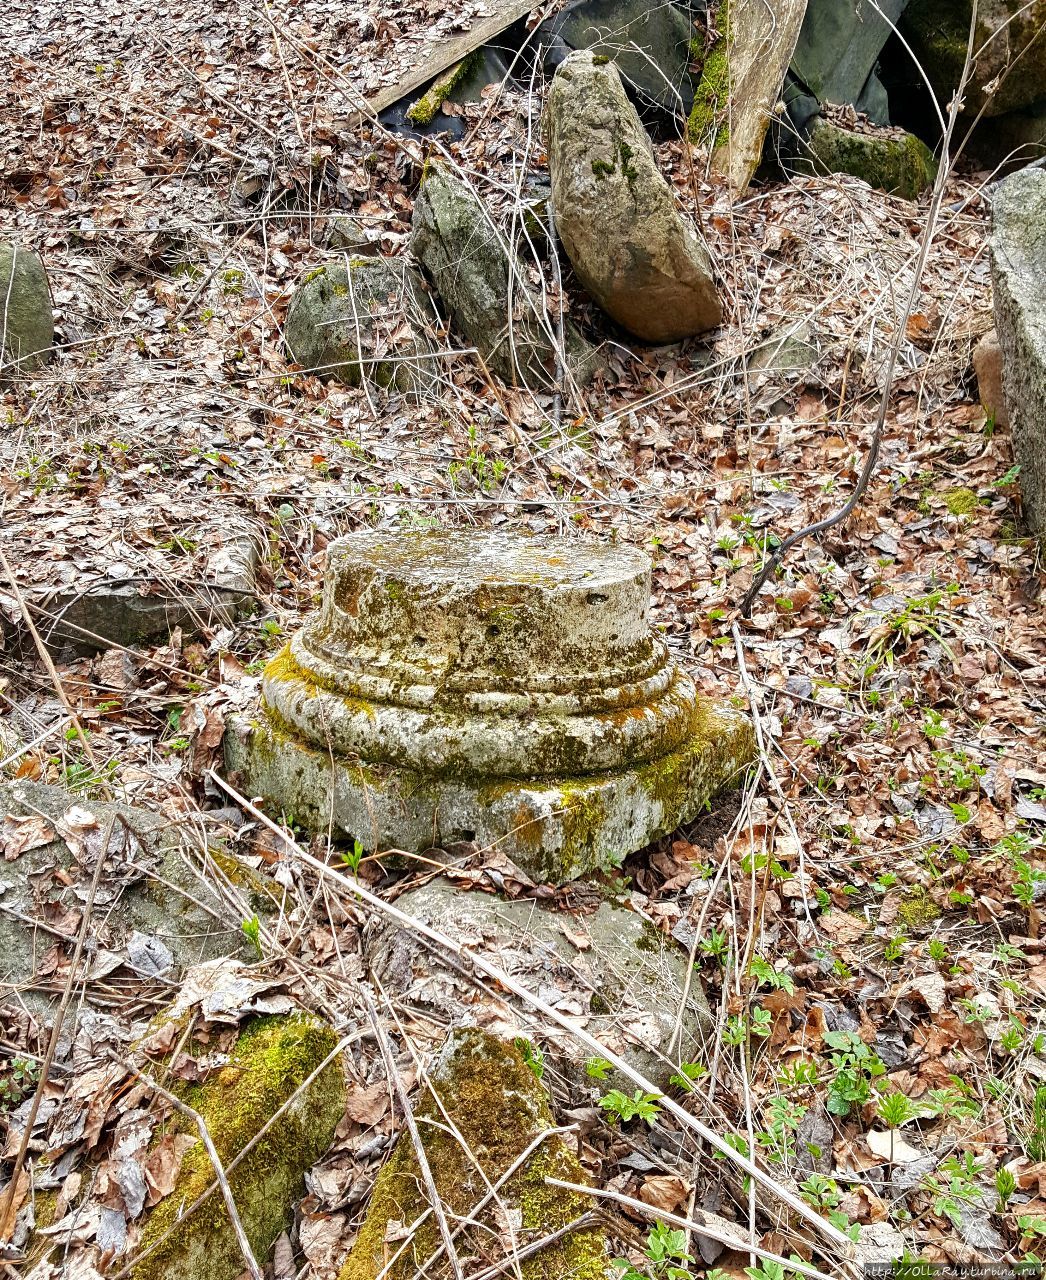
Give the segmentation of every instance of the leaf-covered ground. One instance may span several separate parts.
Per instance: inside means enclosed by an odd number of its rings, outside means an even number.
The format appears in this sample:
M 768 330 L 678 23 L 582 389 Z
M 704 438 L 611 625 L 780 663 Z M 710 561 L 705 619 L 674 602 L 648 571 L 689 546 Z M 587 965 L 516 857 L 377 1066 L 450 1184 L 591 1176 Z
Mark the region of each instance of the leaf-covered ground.
M 693 828 L 632 859 L 608 887 L 691 952 L 716 1014 L 717 1030 L 681 1099 L 824 1213 L 888 1257 L 902 1246 L 936 1259 L 1018 1258 L 1046 1251 L 1046 1123 L 1043 995 L 1046 664 L 1039 560 L 1022 527 L 1009 438 L 976 403 L 970 348 L 992 322 L 982 175 L 953 176 L 913 313 L 898 336 L 927 211 L 842 178 L 756 186 L 739 203 L 705 174 L 705 156 L 668 141 L 657 154 L 702 228 L 722 284 L 728 321 L 711 342 L 657 350 L 631 347 L 564 278 L 571 312 L 609 357 L 608 377 L 558 412 L 552 397 L 492 384 L 450 333 L 439 394 L 420 406 L 294 374 L 281 349 L 281 326 L 295 282 L 317 263 L 332 213 L 357 211 L 391 254 L 404 250 L 421 165 L 430 146 L 445 150 L 516 235 L 526 179 L 541 174 L 540 97 L 509 88 L 464 108 L 464 140 L 403 141 L 372 126 L 337 126 L 440 23 L 466 25 L 473 8 L 191 2 L 175 8 L 46 3 L 8 19 L 0 156 L 0 232 L 40 251 L 51 275 L 60 349 L 48 369 L 3 391 L 1 544 L 15 577 L 0 584 L 2 723 L 31 745 L 7 767 L 21 776 L 102 788 L 184 823 L 188 841 L 224 838 L 269 867 L 289 892 L 287 926 L 268 965 L 321 1013 L 350 1016 L 360 920 L 254 824 L 234 835 L 225 799 L 203 773 L 217 759 L 225 714 L 250 700 L 260 665 L 314 603 L 328 541 L 359 527 L 496 526 L 632 541 L 654 557 L 655 617 L 707 693 L 743 699 L 760 725 L 761 758 L 742 792 Z M 255 617 L 142 651 L 56 657 L 65 693 L 89 736 L 90 756 L 26 637 L 24 609 L 48 632 L 53 594 L 109 581 L 169 592 L 207 581 L 213 558 L 247 526 L 261 549 Z M 580 1091 L 548 1065 L 559 1109 L 584 1116 L 584 1156 L 597 1183 L 671 1211 L 718 1213 L 772 1251 L 832 1263 L 721 1161 L 682 1147 L 671 1118 L 615 1120 L 597 1078 Z M 308 1276 L 329 1277 L 350 1244 L 394 1121 L 376 1050 L 363 1044 L 340 1146 L 313 1178 L 295 1241 Z M 795 548 L 745 620 L 736 609 L 769 544 L 837 509 L 852 491 L 878 411 L 889 345 L 901 342 L 879 464 L 856 515 L 824 538 Z M 30 1094 L 42 1029 L 25 1015 L 5 1031 L 0 1082 L 13 1107 Z M 749 357 L 770 335 L 798 329 L 819 351 L 812 369 L 794 374 L 749 370 Z M 480 849 L 459 870 L 474 887 L 540 893 Z M 651 1223 L 622 1212 L 619 1249 L 658 1280 L 666 1267 L 641 1252 Z M 405 1076 L 434 1030 L 401 1009 Z M 744 1253 L 698 1254 L 691 1273 L 743 1275 Z M 399 888 L 402 875 L 369 856 L 362 873 L 383 894 Z M 61 944 L 46 979 L 61 983 L 71 956 Z M 596 892 L 559 893 L 563 907 L 584 911 Z M 556 304 L 547 262 L 530 268 Z M 73 1090 L 57 1114 L 84 1107 L 88 1093 Z M 80 907 L 74 898 L 61 930 L 75 935 Z

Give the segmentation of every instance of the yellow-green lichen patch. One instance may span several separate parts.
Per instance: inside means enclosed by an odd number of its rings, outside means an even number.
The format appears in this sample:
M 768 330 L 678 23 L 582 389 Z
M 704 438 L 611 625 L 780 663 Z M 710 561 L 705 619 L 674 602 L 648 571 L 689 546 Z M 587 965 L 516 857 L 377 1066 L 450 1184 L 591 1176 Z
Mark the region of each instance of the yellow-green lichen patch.
M 213 846 L 207 850 L 210 857 L 231 883 L 238 888 L 245 890 L 250 904 L 255 910 L 264 911 L 278 907 L 282 899 L 282 891 L 275 883 L 236 856 L 221 848 Z
M 477 1028 L 453 1032 L 432 1075 L 433 1089 L 483 1171 L 483 1177 L 450 1131 L 430 1092 L 417 1110 L 419 1126 L 437 1189 L 452 1222 L 470 1213 L 489 1187 L 522 1153 L 538 1133 L 553 1127 L 546 1094 L 516 1048 Z M 586 1197 L 547 1186 L 548 1175 L 573 1183 L 586 1180 L 577 1159 L 559 1137 L 547 1139 L 498 1193 L 511 1220 L 518 1211 L 517 1248 L 568 1224 L 592 1207 Z M 368 1213 L 339 1280 L 371 1280 L 385 1268 L 397 1246 L 386 1244 L 386 1229 L 393 1220 L 409 1227 L 429 1209 L 410 1136 L 403 1134 L 377 1180 Z M 606 1280 L 605 1240 L 598 1230 L 574 1232 L 518 1264 L 523 1280 Z M 458 1236 L 457 1249 L 471 1272 L 503 1259 L 509 1253 L 503 1225 L 490 1213 L 480 1214 L 480 1228 Z M 430 1213 L 386 1273 L 388 1280 L 410 1280 L 439 1245 L 439 1233 Z M 425 1273 L 429 1280 L 445 1280 L 449 1272 L 444 1256 Z
M 203 1116 L 226 1171 L 236 1205 L 255 1256 L 263 1262 L 277 1236 L 290 1224 L 294 1201 L 302 1194 L 305 1173 L 328 1149 L 344 1109 L 345 1084 L 341 1065 L 335 1058 L 308 1088 L 298 1090 L 338 1043 L 334 1031 L 316 1017 L 299 1016 L 254 1018 L 241 1030 L 227 1065 L 200 1083 L 177 1088 L 184 1103 Z M 245 1268 L 220 1192 L 212 1193 L 196 1212 L 182 1221 L 181 1214 L 213 1182 L 215 1172 L 200 1140 L 186 1153 L 175 1189 L 146 1216 L 140 1249 L 157 1248 L 132 1268 L 133 1280 L 234 1280 Z M 234 1170 L 228 1165 L 292 1096 L 293 1103 Z M 167 1129 L 197 1135 L 196 1127 L 190 1119 L 175 1114 Z
M 975 492 L 968 488 L 960 487 L 948 490 L 944 495 L 945 504 L 950 514 L 957 516 L 969 516 L 979 507 L 979 500 Z
M 922 886 L 916 886 L 908 892 L 898 907 L 898 917 L 911 931 L 920 931 L 929 928 L 942 914 L 941 909 Z

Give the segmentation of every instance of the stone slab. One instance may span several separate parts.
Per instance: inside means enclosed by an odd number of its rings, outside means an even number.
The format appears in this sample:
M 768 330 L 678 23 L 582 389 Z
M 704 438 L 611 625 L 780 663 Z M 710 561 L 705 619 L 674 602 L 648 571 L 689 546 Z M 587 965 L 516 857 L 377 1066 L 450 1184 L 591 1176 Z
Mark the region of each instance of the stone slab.
M 265 796 L 271 816 L 283 815 L 309 826 L 359 840 L 367 848 L 415 851 L 463 840 L 496 846 L 536 880 L 563 883 L 595 870 L 618 867 L 625 856 L 696 817 L 719 791 L 736 784 L 755 753 L 751 722 L 733 708 L 699 701 L 689 738 L 670 754 L 632 768 L 574 778 L 460 778 L 350 761 L 307 744 L 263 711 L 231 721 L 225 737 L 226 767 L 250 795 Z

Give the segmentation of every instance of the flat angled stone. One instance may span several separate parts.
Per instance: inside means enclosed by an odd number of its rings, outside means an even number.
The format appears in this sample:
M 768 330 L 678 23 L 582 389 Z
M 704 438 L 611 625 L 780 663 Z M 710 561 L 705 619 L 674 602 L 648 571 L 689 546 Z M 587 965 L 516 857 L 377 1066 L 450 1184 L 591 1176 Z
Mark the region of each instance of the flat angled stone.
M 753 754 L 751 726 L 735 709 L 703 700 L 648 623 L 650 560 L 634 548 L 500 534 L 367 532 L 332 543 L 322 608 L 265 670 L 257 713 L 237 721 L 227 739 L 226 762 L 250 790 L 299 821 L 325 830 L 329 824 L 370 848 L 420 849 L 462 839 L 497 845 L 531 874 L 558 883 L 609 865 L 696 815 L 714 793 L 737 778 Z

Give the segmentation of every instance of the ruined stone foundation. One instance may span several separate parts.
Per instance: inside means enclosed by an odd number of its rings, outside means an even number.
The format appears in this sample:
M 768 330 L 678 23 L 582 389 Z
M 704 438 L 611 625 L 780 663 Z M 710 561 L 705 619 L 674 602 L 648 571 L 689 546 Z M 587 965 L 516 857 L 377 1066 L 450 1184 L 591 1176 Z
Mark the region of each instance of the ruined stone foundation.
M 331 543 L 322 608 L 265 669 L 257 712 L 234 723 L 226 738 L 227 767 L 253 795 L 263 797 L 271 814 L 357 839 L 366 849 L 415 851 L 465 839 L 496 846 L 535 878 L 560 884 L 596 868 L 618 865 L 624 856 L 695 816 L 718 790 L 737 781 L 754 750 L 751 725 L 738 711 L 702 698 L 649 625 L 650 561 L 634 547 L 492 533 L 362 532 Z

